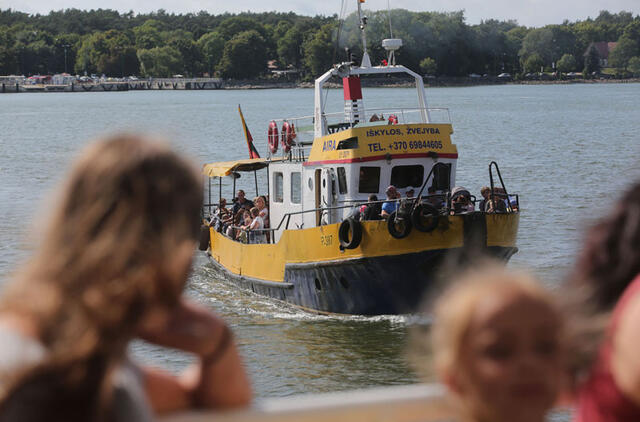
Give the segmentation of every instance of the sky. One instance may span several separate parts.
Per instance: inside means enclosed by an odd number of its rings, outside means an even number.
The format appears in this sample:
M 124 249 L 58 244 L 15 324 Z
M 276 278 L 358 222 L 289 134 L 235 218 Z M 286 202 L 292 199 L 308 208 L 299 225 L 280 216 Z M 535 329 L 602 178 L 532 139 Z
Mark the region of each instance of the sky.
M 550 24 L 560 24 L 566 19 L 570 21 L 583 20 L 589 17 L 595 18 L 602 9 L 617 13 L 623 10 L 633 13 L 634 16 L 640 14 L 640 0 L 389 0 L 391 8 L 402 8 L 414 11 L 433 11 L 444 12 L 464 10 L 467 23 L 476 24 L 485 19 L 516 20 L 521 26 L 538 27 Z M 303 15 L 328 15 L 339 14 L 342 0 L 177 0 L 0 0 L 0 10 L 9 8 L 25 12 L 46 14 L 50 11 L 69 8 L 86 9 L 108 8 L 125 12 L 132 10 L 137 13 L 146 13 L 163 8 L 168 12 L 185 13 L 205 10 L 212 14 L 233 13 L 248 11 L 256 12 L 273 11 L 287 12 L 291 11 Z M 378 10 L 387 8 L 387 0 L 366 0 L 364 6 L 369 9 Z M 355 10 L 356 0 L 346 0 L 350 12 Z

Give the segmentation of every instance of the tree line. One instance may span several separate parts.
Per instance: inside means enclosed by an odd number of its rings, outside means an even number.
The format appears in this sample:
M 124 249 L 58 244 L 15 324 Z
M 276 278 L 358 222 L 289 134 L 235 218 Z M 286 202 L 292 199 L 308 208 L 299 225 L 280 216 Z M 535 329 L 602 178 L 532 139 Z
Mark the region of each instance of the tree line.
M 0 73 L 25 75 L 58 73 L 95 74 L 118 76 L 166 77 L 177 74 L 188 76 L 212 75 L 237 79 L 257 78 L 268 74 L 268 62 L 275 59 L 280 69 L 297 69 L 301 79 L 312 79 L 325 71 L 334 63 L 347 60 L 345 48 L 358 60 L 362 53 L 357 17 L 353 13 L 341 21 L 337 15 L 308 17 L 290 13 L 250 13 L 213 15 L 206 12 L 183 14 L 168 13 L 163 10 L 148 14 L 121 13 L 102 9 L 87 11 L 72 9 L 53 11 L 46 15 L 31 15 L 10 9 L 0 10 Z M 453 76 L 461 76 L 473 73 L 495 75 L 504 72 L 518 74 L 548 70 L 593 72 L 599 70 L 597 51 L 588 49 L 592 42 L 618 42 L 609 59 L 610 64 L 620 71 L 640 72 L 640 17 L 627 12 L 611 13 L 603 10 L 596 18 L 536 28 L 521 26 L 514 21 L 487 20 L 475 25 L 466 24 L 463 12 L 418 12 L 397 9 L 389 11 L 368 11 L 367 35 L 373 64 L 381 63 L 387 57 L 380 40 L 390 37 L 389 24 L 390 19 L 394 38 L 403 38 L 404 45 L 396 54 L 398 62 L 427 74 Z

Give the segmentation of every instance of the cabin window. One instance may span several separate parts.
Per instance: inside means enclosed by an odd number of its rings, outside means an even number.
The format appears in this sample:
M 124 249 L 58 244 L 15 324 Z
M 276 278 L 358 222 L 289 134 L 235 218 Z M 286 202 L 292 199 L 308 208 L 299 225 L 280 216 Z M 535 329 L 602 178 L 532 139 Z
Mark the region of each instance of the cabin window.
M 393 185 L 397 188 L 405 188 L 410 186 L 415 187 L 421 187 L 424 179 L 424 167 L 421 165 L 407 165 L 405 166 L 396 166 L 392 169 L 390 185 Z
M 439 163 L 433 166 L 433 178 L 432 185 L 435 190 L 442 191 L 446 191 L 450 190 L 450 182 L 451 164 Z
M 283 201 L 283 173 L 279 172 L 275 172 L 274 175 L 274 202 L 282 203 Z
M 293 204 L 301 204 L 301 172 L 291 172 L 291 195 L 290 199 Z
M 348 192 L 347 187 L 346 172 L 344 167 L 338 167 L 337 170 L 338 177 L 339 193 L 342 194 L 347 194 Z
M 359 193 L 379 193 L 380 175 L 380 167 L 368 167 L 363 166 L 360 167 L 359 184 Z

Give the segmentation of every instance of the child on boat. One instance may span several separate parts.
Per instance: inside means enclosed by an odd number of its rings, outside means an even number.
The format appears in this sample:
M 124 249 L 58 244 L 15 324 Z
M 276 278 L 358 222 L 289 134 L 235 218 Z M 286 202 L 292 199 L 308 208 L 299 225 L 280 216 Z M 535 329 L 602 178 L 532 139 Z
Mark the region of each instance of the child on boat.
M 41 236 L 42 243 L 28 263 L 6 286 L 0 307 L 0 420 L 39 421 L 45 419 L 57 421 L 152 421 L 160 414 L 188 408 L 228 408 L 246 405 L 250 402 L 250 387 L 230 330 L 224 322 L 206 308 L 181 296 L 191 268 L 202 203 L 202 185 L 195 166 L 162 144 L 131 135 L 121 135 L 92 145 L 75 163 Z M 180 376 L 133 363 L 126 351 L 135 338 L 190 353 L 196 358 L 194 364 Z
M 563 374 L 563 322 L 554 300 L 536 281 L 526 275 L 509 273 L 499 269 L 492 269 L 481 273 L 471 273 L 465 276 L 440 298 L 436 305 L 431 337 L 436 372 L 455 398 L 461 413 L 461 420 L 503 422 L 501 421 L 542 422 L 558 396 Z

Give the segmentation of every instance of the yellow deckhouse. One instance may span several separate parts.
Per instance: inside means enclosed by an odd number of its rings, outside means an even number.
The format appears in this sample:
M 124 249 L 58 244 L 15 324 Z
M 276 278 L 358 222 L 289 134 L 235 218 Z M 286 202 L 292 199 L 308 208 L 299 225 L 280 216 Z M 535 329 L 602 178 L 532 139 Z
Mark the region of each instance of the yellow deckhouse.
M 470 251 L 507 261 L 516 250 L 516 239 L 519 217 L 517 195 L 508 194 L 501 177 L 494 182 L 493 175 L 500 172 L 494 162 L 489 167 L 490 202 L 502 204 L 492 213 L 461 208 L 455 199 L 469 192 L 454 189 L 458 152 L 451 140 L 452 128 L 447 109 L 428 109 L 421 75 L 393 62 L 393 51 L 401 44 L 399 40 L 386 40 L 382 43 L 390 52 L 388 66 L 372 66 L 366 53 L 360 67 L 346 62 L 335 66 L 315 81 L 315 108 L 312 116 L 272 121 L 269 128 L 269 144 L 271 153 L 268 157 L 203 165 L 203 174 L 209 178 L 236 177 L 239 172 L 266 171 L 269 220 L 268 243 L 243 243 L 229 236 L 229 227 L 214 217 L 206 228 L 201 244 L 217 267 L 244 288 L 317 312 L 366 315 L 406 313 L 415 309 L 448 254 L 455 252 L 458 256 L 467 257 Z M 418 108 L 363 107 L 361 76 L 397 74 L 410 75 L 416 82 Z M 386 199 L 385 190 L 390 184 L 402 192 L 414 189 L 414 197 L 395 201 L 397 210 L 386 219 L 362 220 L 358 215 L 363 205 L 373 203 L 367 199 L 374 193 L 382 203 Z M 321 88 L 332 78 L 343 78 L 345 112 L 326 113 Z M 205 206 L 205 214 L 215 214 L 217 202 L 212 200 L 210 179 L 210 201 Z M 231 224 L 231 234 L 240 230 Z M 277 152 L 279 140 L 283 147 L 281 153 Z

